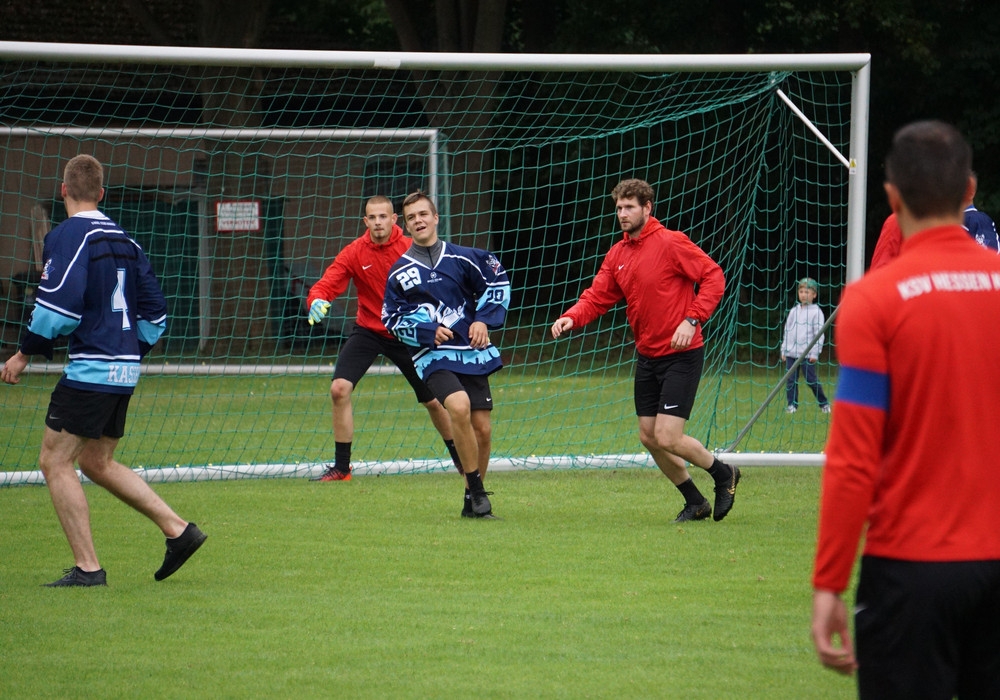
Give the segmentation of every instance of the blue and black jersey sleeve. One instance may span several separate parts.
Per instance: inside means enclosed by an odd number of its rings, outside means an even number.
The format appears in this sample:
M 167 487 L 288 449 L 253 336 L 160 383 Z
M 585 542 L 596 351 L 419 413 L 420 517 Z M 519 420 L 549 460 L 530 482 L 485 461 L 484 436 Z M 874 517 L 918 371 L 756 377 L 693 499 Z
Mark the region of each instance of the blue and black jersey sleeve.
M 476 300 L 475 321 L 483 322 L 491 329 L 498 329 L 504 325 L 511 298 L 511 287 L 507 273 L 495 255 L 483 250 L 473 249 L 475 254 L 473 259 L 477 262 L 482 281 L 482 287 Z

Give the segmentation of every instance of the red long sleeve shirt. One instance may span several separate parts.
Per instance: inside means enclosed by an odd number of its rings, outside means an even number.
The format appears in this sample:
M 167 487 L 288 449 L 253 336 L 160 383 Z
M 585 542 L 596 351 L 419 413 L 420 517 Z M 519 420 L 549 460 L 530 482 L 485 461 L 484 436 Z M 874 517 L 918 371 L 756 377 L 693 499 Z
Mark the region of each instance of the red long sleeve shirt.
M 866 522 L 864 554 L 908 561 L 1000 560 L 1000 481 L 995 474 L 1000 458 L 1000 430 L 990 422 L 1000 400 L 1000 364 L 991 349 L 1000 348 L 1000 259 L 979 245 L 959 225 L 927 229 L 903 241 L 899 258 L 848 286 L 842 298 L 836 332 L 840 371 L 822 481 L 817 550 L 813 578 L 814 588 L 840 592 L 846 589 Z
M 891 213 L 885 220 L 875 247 L 869 269 L 874 270 L 884 266 L 899 255 L 902 242 L 902 233 L 895 213 Z
M 307 298 L 307 308 L 317 299 L 331 301 L 344 293 L 353 278 L 358 295 L 357 325 L 377 333 L 387 338 L 393 338 L 381 322 L 381 311 L 389 269 L 411 245 L 411 239 L 403 235 L 403 231 L 398 225 L 394 225 L 387 243 L 379 245 L 372 241 L 369 231 L 350 243 L 339 253 L 320 279 L 310 288 Z
M 677 327 L 689 316 L 703 323 L 710 317 L 722 298 L 726 281 L 721 268 L 683 233 L 666 229 L 657 219 L 650 216 L 638 238 L 633 240 L 627 234 L 610 249 L 591 285 L 581 296 L 578 302 L 562 315 L 573 320 L 574 327 L 582 327 L 605 313 L 618 302 L 625 298 L 627 318 L 634 334 L 637 352 L 647 357 L 660 357 L 677 352 L 669 346 Z M 688 349 L 700 348 L 704 344 L 700 323 Z

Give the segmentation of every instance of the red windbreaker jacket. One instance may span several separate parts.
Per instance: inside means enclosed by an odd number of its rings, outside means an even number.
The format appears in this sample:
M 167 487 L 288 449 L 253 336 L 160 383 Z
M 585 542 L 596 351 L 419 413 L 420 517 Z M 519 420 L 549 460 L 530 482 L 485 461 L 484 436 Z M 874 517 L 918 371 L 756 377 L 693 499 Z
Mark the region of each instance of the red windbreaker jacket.
M 591 286 L 581 295 L 580 300 L 562 315 L 572 319 L 575 328 L 582 327 L 605 313 L 620 300 L 625 299 L 627 318 L 634 334 L 637 352 L 647 357 L 660 357 L 677 352 L 669 346 L 679 324 L 691 316 L 700 322 L 688 349 L 695 349 L 704 345 L 700 324 L 706 321 L 718 306 L 724 292 L 725 280 L 721 268 L 683 233 L 666 229 L 656 218 L 650 217 L 637 239 L 633 240 L 626 233 L 608 252 Z
M 393 338 L 381 322 L 381 312 L 389 269 L 408 249 L 412 242 L 398 225 L 394 225 L 388 241 L 380 246 L 373 242 L 368 231 L 345 247 L 326 270 L 320 280 L 310 288 L 307 299 L 307 308 L 317 299 L 331 301 L 344 293 L 353 278 L 358 296 L 357 325 L 389 338 Z

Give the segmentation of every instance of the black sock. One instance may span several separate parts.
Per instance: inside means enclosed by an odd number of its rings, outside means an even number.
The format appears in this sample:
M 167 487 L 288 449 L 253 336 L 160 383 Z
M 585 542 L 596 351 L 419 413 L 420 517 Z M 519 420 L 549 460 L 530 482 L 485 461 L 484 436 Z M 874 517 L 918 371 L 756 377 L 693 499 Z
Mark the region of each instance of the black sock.
M 462 466 L 460 458 L 455 445 L 454 440 L 443 440 L 446 446 L 456 468 L 460 473 L 464 474 L 464 470 Z
M 732 468 L 728 465 L 715 458 L 711 467 L 707 470 L 716 482 L 726 480 L 732 476 Z
M 464 474 L 468 484 L 468 490 L 471 492 L 478 492 L 483 490 L 483 484 L 478 470 L 474 470 Z
M 685 498 L 685 503 L 689 505 L 700 505 L 706 501 L 704 497 L 691 478 L 682 483 L 675 486 Z
M 335 457 L 334 468 L 343 473 L 350 473 L 351 450 L 352 442 L 335 442 Z

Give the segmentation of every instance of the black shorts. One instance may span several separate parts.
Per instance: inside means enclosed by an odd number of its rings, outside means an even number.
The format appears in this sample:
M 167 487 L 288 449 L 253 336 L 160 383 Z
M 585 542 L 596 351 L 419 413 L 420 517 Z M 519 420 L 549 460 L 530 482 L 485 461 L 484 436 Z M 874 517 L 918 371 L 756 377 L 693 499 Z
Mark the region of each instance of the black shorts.
M 419 402 L 426 403 L 434 399 L 434 395 L 419 376 L 414 366 L 409 348 L 398 340 L 387 338 L 365 328 L 355 326 L 348 338 L 342 346 L 335 366 L 333 379 L 344 379 L 351 382 L 356 387 L 367 371 L 379 355 L 385 356 L 398 367 L 412 388 Z
M 447 397 L 456 392 L 464 391 L 469 397 L 471 410 L 486 410 L 491 411 L 493 407 L 492 397 L 490 389 L 488 375 L 475 375 L 459 374 L 445 370 L 438 370 L 427 377 L 426 382 L 428 386 L 442 405 Z
M 689 419 L 694 403 L 704 362 L 704 346 L 656 358 L 650 358 L 640 355 L 637 360 L 634 387 L 634 399 L 636 415 L 642 417 L 648 417 L 662 414 Z
M 856 653 L 858 662 L 858 690 L 860 699 L 933 698 L 1000 698 L 1000 561 L 917 562 L 862 556 L 855 614 Z
M 123 436 L 129 402 L 132 394 L 121 394 L 82 390 L 57 384 L 51 395 L 50 401 L 45 420 L 46 426 L 57 432 L 63 431 L 83 438 L 98 439 L 104 436 L 117 439 Z

